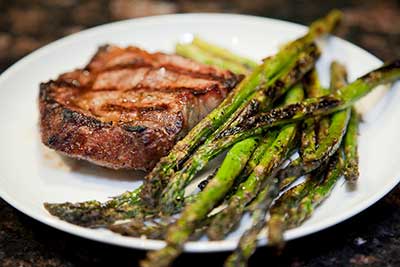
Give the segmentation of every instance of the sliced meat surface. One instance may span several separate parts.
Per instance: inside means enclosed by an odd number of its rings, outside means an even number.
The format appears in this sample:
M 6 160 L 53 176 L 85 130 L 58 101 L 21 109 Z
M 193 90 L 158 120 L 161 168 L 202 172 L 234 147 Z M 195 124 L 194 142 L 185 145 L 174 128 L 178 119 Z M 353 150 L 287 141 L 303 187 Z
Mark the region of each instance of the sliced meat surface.
M 130 46 L 125 48 L 108 45 L 100 48 L 85 68 L 62 74 L 55 80 L 51 80 L 40 85 L 39 105 L 40 109 L 40 123 L 42 142 L 49 147 L 69 156 L 90 161 L 98 165 L 116 169 L 127 169 L 150 170 L 161 157 L 167 154 L 176 142 L 181 138 L 200 120 L 220 103 L 241 78 L 228 71 L 201 64 L 179 56 L 160 53 L 150 53 L 139 48 Z

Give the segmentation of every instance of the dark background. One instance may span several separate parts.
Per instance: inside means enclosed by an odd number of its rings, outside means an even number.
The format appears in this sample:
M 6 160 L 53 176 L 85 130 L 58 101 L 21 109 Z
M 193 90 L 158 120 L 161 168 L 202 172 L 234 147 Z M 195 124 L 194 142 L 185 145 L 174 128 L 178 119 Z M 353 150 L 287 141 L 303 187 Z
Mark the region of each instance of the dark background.
M 344 12 L 345 18 L 338 35 L 366 49 L 385 61 L 400 57 L 400 1 L 391 0 L 385 1 L 356 0 L 342 1 L 314 1 L 260 0 L 202 1 L 98 0 L 79 1 L 75 0 L 0 0 L 0 73 L 9 66 L 28 53 L 56 39 L 83 29 L 112 21 L 157 14 L 191 12 L 225 12 L 250 14 L 275 18 L 306 24 L 333 8 L 341 8 Z M 400 266 L 400 187 L 396 187 L 389 195 L 367 210 L 347 221 L 329 229 L 310 236 L 289 242 L 283 252 L 278 253 L 272 248 L 260 248 L 252 259 L 251 266 L 288 266 L 292 267 L 313 266 Z M 91 266 L 137 266 L 138 260 L 144 256 L 144 252 L 116 247 L 90 241 L 61 232 L 35 221 L 19 212 L 7 204 L 0 197 L 0 266 L 8 267 L 15 266 L 60 266 L 64 267 Z M 179 258 L 174 266 L 221 266 L 227 253 L 216 253 L 214 254 L 185 254 Z

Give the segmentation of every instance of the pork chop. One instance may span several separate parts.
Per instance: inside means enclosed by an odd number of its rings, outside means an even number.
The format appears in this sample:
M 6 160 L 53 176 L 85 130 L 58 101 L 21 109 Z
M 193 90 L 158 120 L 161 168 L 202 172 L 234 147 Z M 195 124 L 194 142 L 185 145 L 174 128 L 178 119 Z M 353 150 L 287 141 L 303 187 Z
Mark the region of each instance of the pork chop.
M 195 62 L 176 55 L 160 53 L 150 53 L 136 47 L 121 48 L 116 46 L 108 45 L 100 48 L 85 68 L 62 74 L 55 80 L 51 80 L 40 85 L 39 105 L 40 109 L 40 125 L 42 142 L 47 146 L 69 156 L 90 161 L 95 164 L 115 169 L 127 169 L 150 170 L 162 156 L 166 155 L 176 142 L 181 138 L 198 122 L 220 103 L 241 78 L 228 71 Z

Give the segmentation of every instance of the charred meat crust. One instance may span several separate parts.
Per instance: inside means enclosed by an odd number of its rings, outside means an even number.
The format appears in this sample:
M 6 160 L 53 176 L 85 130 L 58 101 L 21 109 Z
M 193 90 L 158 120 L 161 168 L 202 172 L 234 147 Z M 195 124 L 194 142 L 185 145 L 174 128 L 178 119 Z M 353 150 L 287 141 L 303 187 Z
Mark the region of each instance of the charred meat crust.
M 85 68 L 62 74 L 57 79 L 41 84 L 39 93 L 40 125 L 42 142 L 47 146 L 68 156 L 87 160 L 98 165 L 116 169 L 129 169 L 150 170 L 162 156 L 168 153 L 177 140 L 182 136 L 212 109 L 216 107 L 241 78 L 227 71 L 200 64 L 178 56 L 159 53 L 152 54 L 135 47 L 121 48 L 109 45 L 100 48 Z

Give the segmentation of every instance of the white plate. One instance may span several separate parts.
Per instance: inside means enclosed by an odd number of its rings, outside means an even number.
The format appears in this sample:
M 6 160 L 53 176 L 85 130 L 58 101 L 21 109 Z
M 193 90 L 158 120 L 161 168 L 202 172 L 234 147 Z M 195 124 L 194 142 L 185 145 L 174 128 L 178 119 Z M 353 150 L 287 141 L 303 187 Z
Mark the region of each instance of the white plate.
M 59 74 L 84 65 L 100 45 L 110 43 L 122 45 L 138 45 L 151 51 L 158 50 L 172 52 L 176 42 L 195 33 L 211 41 L 231 49 L 244 55 L 259 59 L 275 53 L 280 45 L 301 35 L 306 31 L 305 27 L 291 23 L 264 18 L 238 15 L 206 14 L 187 14 L 144 18 L 114 23 L 98 27 L 67 37 L 38 50 L 20 61 L 3 73 L 0 79 L 0 176 L 0 196 L 10 204 L 24 213 L 44 223 L 61 230 L 83 237 L 99 241 L 133 248 L 148 249 L 159 249 L 165 244 L 161 241 L 124 237 L 105 230 L 92 230 L 69 224 L 49 215 L 42 206 L 43 202 L 81 201 L 91 199 L 105 200 L 109 197 L 137 187 L 142 182 L 136 178 L 141 174 L 110 171 L 86 164 L 63 159 L 53 152 L 45 148 L 39 141 L 37 96 L 39 83 L 55 77 Z M 349 190 L 342 181 L 336 186 L 331 196 L 302 227 L 288 231 L 285 236 L 287 240 L 310 234 L 338 223 L 354 215 L 368 207 L 386 194 L 398 183 L 400 176 L 400 167 L 397 161 L 400 154 L 400 145 L 398 141 L 400 126 L 397 121 L 400 116 L 400 90 L 392 90 L 382 98 L 375 100 L 383 92 L 379 90 L 368 99 L 377 104 L 365 114 L 364 122 L 361 126 L 359 143 L 361 177 L 357 189 L 353 191 Z M 328 83 L 328 68 L 331 60 L 336 59 L 346 64 L 349 70 L 351 80 L 380 65 L 380 60 L 363 50 L 343 40 L 332 37 L 323 43 L 323 55 L 318 65 L 324 84 Z M 215 242 L 201 241 L 188 243 L 185 247 L 186 251 L 198 252 L 232 250 L 236 244 L 239 233 L 235 233 L 223 241 Z M 363 109 L 369 108 L 370 104 L 363 100 Z M 265 244 L 267 240 L 261 239 L 260 243 Z

